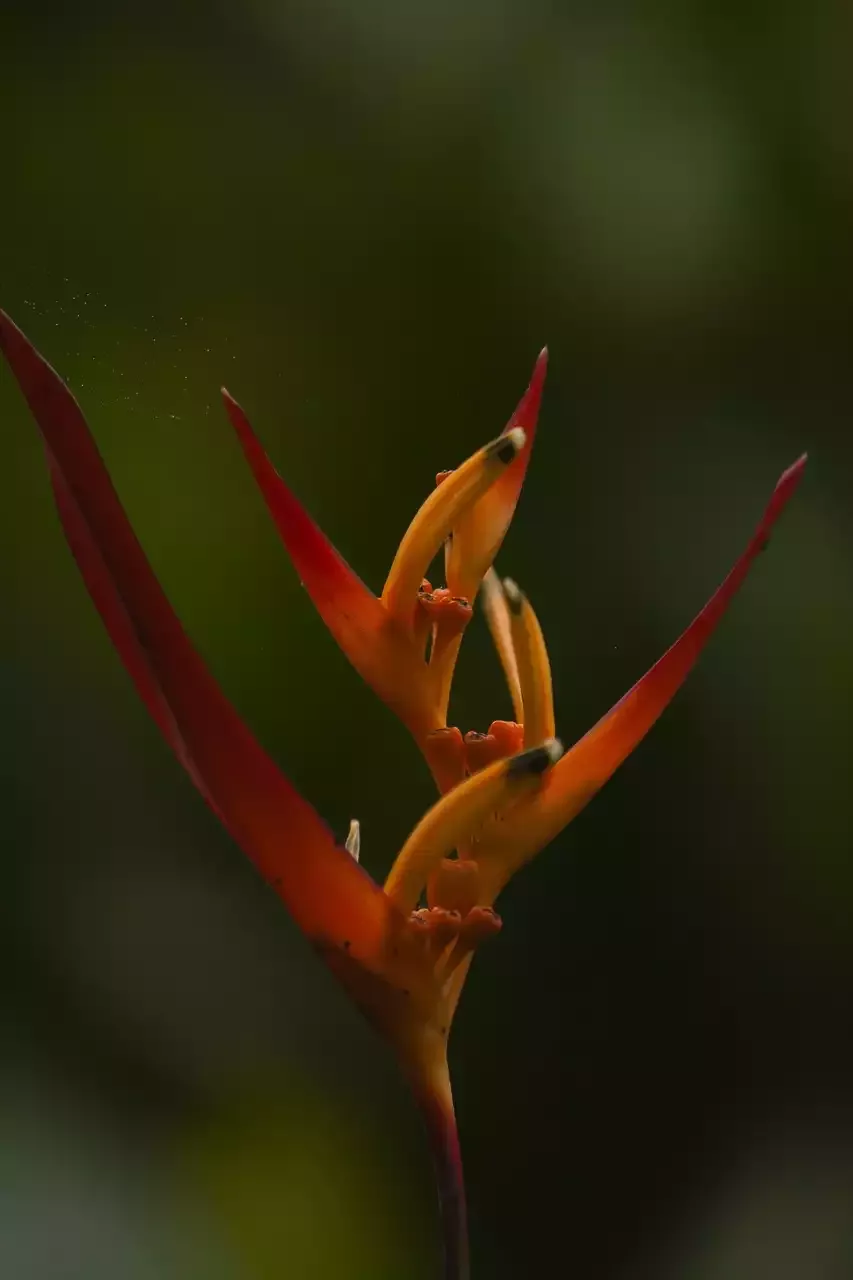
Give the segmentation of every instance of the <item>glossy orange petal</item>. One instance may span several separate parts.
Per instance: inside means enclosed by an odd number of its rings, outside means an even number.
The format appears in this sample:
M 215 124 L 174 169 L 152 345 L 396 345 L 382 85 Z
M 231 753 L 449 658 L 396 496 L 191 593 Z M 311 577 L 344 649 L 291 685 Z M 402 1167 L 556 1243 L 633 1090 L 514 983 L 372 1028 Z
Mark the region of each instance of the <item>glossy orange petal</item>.
M 447 584 L 452 594 L 473 600 L 487 571 L 495 558 L 514 514 L 532 451 L 547 368 L 547 347 L 539 354 L 528 386 L 506 427 L 503 434 L 521 426 L 526 436 L 525 446 L 506 470 L 465 515 L 455 530 L 447 558 Z
M 531 746 L 555 735 L 554 703 L 550 663 L 543 633 L 537 617 L 528 599 L 511 579 L 504 579 L 503 589 L 508 608 L 511 637 L 519 674 L 525 745 Z
M 152 571 L 123 510 L 82 413 L 67 387 L 5 314 L 0 311 L 0 345 L 20 385 L 44 439 L 61 520 L 89 591 L 127 668 L 166 739 L 240 845 L 281 896 L 304 933 L 320 944 L 341 946 L 346 940 L 354 956 L 370 962 L 380 955 L 389 921 L 397 919 L 383 893 L 334 839 L 314 810 L 296 791 L 247 729 L 192 647 Z
M 432 561 L 469 511 L 474 510 L 478 501 L 511 467 L 526 447 L 526 434 L 520 427 L 510 433 L 505 432 L 475 452 L 433 489 L 413 518 L 399 545 L 382 591 L 382 601 L 389 612 L 408 624 L 412 618 L 413 602 Z
M 227 413 L 283 542 L 305 588 L 330 632 L 362 678 L 417 736 L 438 726 L 427 689 L 426 666 L 405 629 L 385 608 L 347 564 L 293 494 L 272 465 L 239 403 L 223 388 L 223 396 Z
M 548 775 L 538 798 L 507 818 L 503 838 L 511 852 L 501 862 L 498 878 L 501 884 L 523 863 L 565 827 L 610 777 L 652 727 L 687 676 L 745 578 L 756 557 L 764 549 L 773 526 L 793 494 L 803 474 L 807 458 L 805 454 L 781 475 L 754 535 L 724 581 L 682 635 L 660 659 L 600 721 L 564 755 Z
M 546 743 L 524 751 L 507 760 L 499 758 L 444 795 L 424 816 L 412 832 L 394 862 L 385 883 L 385 892 L 405 913 L 413 910 L 433 871 L 453 849 L 467 843 L 493 814 L 502 811 L 507 804 L 538 791 L 543 784 L 543 779 L 561 757 L 563 749 L 558 740 L 552 739 Z

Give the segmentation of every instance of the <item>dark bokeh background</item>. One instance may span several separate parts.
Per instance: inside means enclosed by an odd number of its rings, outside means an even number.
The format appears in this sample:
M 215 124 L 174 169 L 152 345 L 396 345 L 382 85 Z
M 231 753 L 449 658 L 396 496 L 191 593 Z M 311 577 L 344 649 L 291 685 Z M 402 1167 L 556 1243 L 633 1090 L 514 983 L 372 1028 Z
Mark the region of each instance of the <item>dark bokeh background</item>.
M 218 404 L 222 381 L 244 402 L 279 468 L 365 579 L 378 589 L 402 530 L 439 468 L 454 464 L 503 425 L 545 340 L 553 359 L 533 468 L 500 565 L 532 594 L 551 643 L 562 737 L 578 737 L 669 644 L 729 568 L 783 467 L 808 448 L 807 482 L 694 676 L 648 740 L 601 795 L 504 895 L 505 933 L 474 967 L 451 1044 L 479 1277 L 570 1275 L 596 1280 L 842 1280 L 853 1274 L 853 842 L 851 838 L 853 171 L 850 8 L 832 3 L 720 6 L 714 1 L 558 6 L 539 0 L 90 4 L 4 6 L 0 20 L 0 299 L 78 392 L 138 532 L 182 617 L 225 688 L 294 780 L 342 834 L 353 813 L 362 820 L 367 867 L 379 876 L 432 796 L 428 776 L 401 728 L 357 680 L 313 613 L 276 538 Z M 59 532 L 34 431 L 12 380 L 2 371 L 2 771 L 4 1048 L 0 1080 L 0 1273 L 11 1280 L 426 1279 L 438 1273 L 432 1180 L 417 1117 L 390 1060 L 188 784 L 142 711 L 88 601 Z M 468 636 L 454 712 L 464 730 L 510 711 L 480 622 Z

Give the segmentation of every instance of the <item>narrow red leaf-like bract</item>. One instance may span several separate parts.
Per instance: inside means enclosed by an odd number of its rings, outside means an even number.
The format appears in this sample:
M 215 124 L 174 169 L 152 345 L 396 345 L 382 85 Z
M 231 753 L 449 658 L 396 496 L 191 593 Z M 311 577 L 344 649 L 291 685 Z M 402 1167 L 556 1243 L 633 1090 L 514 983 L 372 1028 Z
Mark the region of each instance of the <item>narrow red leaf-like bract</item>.
M 803 474 L 807 459 L 805 454 L 782 474 L 752 538 L 723 582 L 688 627 L 651 669 L 568 751 L 549 773 L 537 802 L 517 819 L 526 827 L 519 839 L 519 857 L 501 869 L 499 880 L 503 883 L 520 864 L 561 831 L 611 776 L 653 726 L 688 675 L 748 573 L 753 562 L 766 545 L 772 529 L 793 494 Z
M 4 313 L 0 312 L 0 344 L 43 435 L 61 521 L 87 586 L 118 651 L 159 728 L 204 795 L 267 880 L 274 885 L 303 931 L 315 941 L 340 945 L 345 939 L 354 958 L 368 962 L 380 953 L 393 912 L 384 894 L 333 838 L 314 810 L 296 791 L 251 734 L 195 652 L 154 575 L 123 510 L 79 406 L 63 382 Z
M 388 613 L 379 599 L 368 589 L 318 527 L 272 465 L 240 404 L 223 388 L 225 408 L 281 538 L 301 580 L 325 624 L 362 678 L 400 717 L 417 736 L 437 726 L 427 695 L 425 666 L 404 629 Z

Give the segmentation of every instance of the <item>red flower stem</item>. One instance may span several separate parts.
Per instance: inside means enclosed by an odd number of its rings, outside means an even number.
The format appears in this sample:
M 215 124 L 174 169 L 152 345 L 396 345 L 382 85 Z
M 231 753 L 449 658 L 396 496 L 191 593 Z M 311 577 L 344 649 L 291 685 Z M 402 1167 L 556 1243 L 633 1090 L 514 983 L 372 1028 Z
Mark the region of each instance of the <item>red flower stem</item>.
M 444 1251 L 444 1280 L 470 1280 L 469 1245 L 466 1199 L 460 1145 L 452 1097 L 448 1087 L 447 1091 L 429 1091 L 421 1094 L 418 1100 L 425 1123 L 437 1182 Z

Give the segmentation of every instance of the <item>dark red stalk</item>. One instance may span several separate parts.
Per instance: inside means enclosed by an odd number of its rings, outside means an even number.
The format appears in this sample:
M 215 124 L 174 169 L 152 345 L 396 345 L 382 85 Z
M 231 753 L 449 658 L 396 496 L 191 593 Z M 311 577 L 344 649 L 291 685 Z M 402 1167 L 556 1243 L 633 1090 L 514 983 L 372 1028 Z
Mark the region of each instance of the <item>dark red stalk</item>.
M 469 1244 L 466 1197 L 458 1129 L 451 1095 L 432 1091 L 418 1094 L 417 1100 L 423 1116 L 429 1142 L 437 1184 L 444 1250 L 444 1280 L 470 1280 Z

